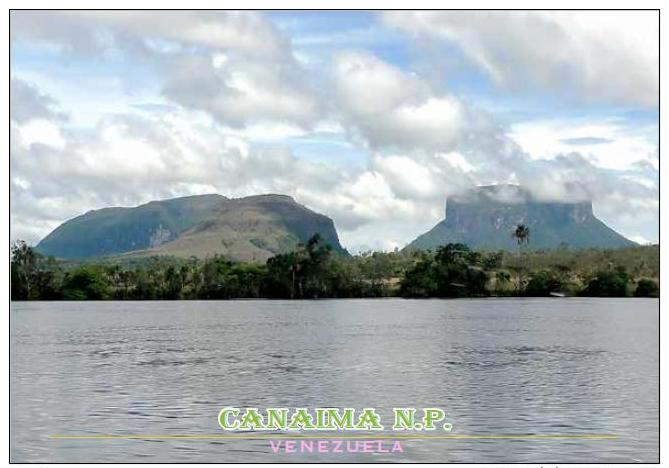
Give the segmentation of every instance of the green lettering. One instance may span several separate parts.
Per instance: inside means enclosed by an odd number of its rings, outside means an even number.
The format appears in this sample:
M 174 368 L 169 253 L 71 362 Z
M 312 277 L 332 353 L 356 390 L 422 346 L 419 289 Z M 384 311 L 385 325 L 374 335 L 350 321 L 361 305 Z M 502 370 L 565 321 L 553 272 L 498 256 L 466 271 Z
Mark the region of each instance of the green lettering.
M 381 430 L 384 428 L 380 423 L 380 417 L 373 408 L 365 408 L 360 416 L 359 415 L 358 424 L 354 427 L 357 429 L 374 429 Z
M 325 410 L 327 414 L 327 418 L 328 422 L 325 428 L 330 429 L 354 429 L 353 421 L 354 409 L 352 408 L 345 408 L 343 414 L 344 415 L 340 414 L 338 408 L 329 408 Z
M 239 408 L 227 407 L 222 409 L 219 413 L 218 421 L 220 426 L 225 430 L 235 430 L 239 425 L 239 421 L 235 419 L 232 424 L 228 421 L 228 416 L 231 415 L 235 417 L 239 414 Z
M 267 408 L 267 417 L 268 419 L 266 427 L 268 429 L 287 429 L 288 413 L 288 408 Z
M 291 429 L 295 429 L 299 430 L 300 428 L 307 429 L 313 429 L 315 428 L 312 417 L 308 412 L 306 408 L 296 408 L 295 413 L 291 416 L 291 421 L 288 428 Z
M 393 430 L 410 430 L 414 429 L 415 408 L 394 408 L 394 421 Z
M 442 409 L 436 408 L 424 408 L 424 413 L 423 422 L 425 430 L 435 430 L 435 422 L 439 422 L 445 418 L 445 413 Z
M 247 408 L 246 413 L 243 415 L 239 429 L 249 430 L 258 429 L 264 429 L 263 419 L 256 408 Z

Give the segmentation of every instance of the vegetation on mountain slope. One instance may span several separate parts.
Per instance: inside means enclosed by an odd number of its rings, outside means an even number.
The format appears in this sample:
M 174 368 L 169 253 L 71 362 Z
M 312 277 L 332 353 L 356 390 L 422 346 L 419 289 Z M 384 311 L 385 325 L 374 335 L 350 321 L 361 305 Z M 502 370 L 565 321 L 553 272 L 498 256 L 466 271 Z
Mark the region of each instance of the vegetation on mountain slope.
M 335 251 L 344 253 L 332 220 L 301 205 L 288 196 L 271 194 L 234 199 L 229 199 L 219 195 L 202 195 L 151 202 L 134 208 L 108 208 L 92 211 L 64 223 L 51 233 L 35 247 L 38 252 L 61 259 L 81 259 L 122 254 L 134 257 L 165 255 L 187 258 L 194 256 L 201 258 L 218 254 L 235 261 L 264 262 L 275 254 L 293 251 L 299 243 L 305 243 L 313 233 L 319 232 Z
M 629 247 L 636 245 L 607 226 L 593 214 L 591 202 L 557 202 L 538 200 L 519 186 L 509 185 L 480 186 L 463 194 L 451 197 L 447 200 L 445 218 L 429 231 L 415 239 L 407 248 L 416 250 L 433 249 L 448 243 L 464 243 L 477 250 L 516 250 L 516 238 L 509 235 L 519 224 L 527 227 L 532 233 L 532 249 L 547 249 L 563 247 L 578 248 L 606 248 Z

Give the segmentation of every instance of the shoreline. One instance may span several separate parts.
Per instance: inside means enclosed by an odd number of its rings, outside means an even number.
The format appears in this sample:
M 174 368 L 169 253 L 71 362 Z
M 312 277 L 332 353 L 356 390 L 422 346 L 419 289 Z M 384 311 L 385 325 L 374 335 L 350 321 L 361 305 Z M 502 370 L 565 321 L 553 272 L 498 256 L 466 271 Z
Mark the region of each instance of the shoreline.
M 659 300 L 659 297 L 640 297 L 622 296 L 618 297 L 602 296 L 569 296 L 563 297 L 541 296 L 490 296 L 486 297 L 432 297 L 428 298 L 378 297 L 336 298 L 313 298 L 291 299 L 269 298 L 241 298 L 219 299 L 176 299 L 172 300 L 158 299 L 134 299 L 130 300 L 120 299 L 113 299 L 97 300 L 93 299 L 81 300 L 10 300 L 10 304 L 33 303 L 137 303 L 162 302 L 166 303 L 187 302 L 197 303 L 206 302 L 292 302 L 300 303 L 309 302 L 344 301 L 387 301 L 391 300 L 404 301 L 471 301 L 524 300 L 542 300 L 549 299 L 553 301 L 564 300 L 574 300 L 579 299 L 583 300 L 602 299 L 645 300 Z

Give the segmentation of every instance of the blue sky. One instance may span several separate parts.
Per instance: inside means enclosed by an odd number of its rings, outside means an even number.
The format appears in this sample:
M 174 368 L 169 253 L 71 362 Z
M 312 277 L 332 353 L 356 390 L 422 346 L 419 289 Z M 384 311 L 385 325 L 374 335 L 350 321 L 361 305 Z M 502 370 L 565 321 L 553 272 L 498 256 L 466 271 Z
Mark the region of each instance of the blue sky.
M 166 197 L 213 192 L 233 197 L 273 191 L 292 195 L 300 202 L 333 218 L 345 246 L 352 250 L 400 248 L 443 218 L 445 197 L 479 184 L 519 182 L 546 200 L 592 200 L 596 215 L 625 235 L 640 242 L 658 242 L 658 20 L 655 12 L 206 12 L 15 12 L 11 12 L 12 136 L 12 237 L 36 242 L 66 219 L 100 206 L 132 205 Z

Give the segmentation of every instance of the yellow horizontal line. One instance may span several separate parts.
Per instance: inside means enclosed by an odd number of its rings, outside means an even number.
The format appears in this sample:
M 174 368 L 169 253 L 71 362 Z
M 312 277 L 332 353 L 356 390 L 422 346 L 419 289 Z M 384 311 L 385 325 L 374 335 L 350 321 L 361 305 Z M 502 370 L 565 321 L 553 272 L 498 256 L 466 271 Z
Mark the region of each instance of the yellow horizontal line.
M 177 439 L 199 440 L 214 439 L 236 440 L 283 439 L 323 439 L 341 440 L 346 439 L 381 440 L 389 439 L 394 440 L 406 439 L 421 440 L 475 439 L 524 439 L 528 440 L 539 439 L 588 439 L 592 440 L 599 439 L 617 439 L 618 435 L 604 434 L 593 434 L 571 435 L 567 434 L 549 435 L 523 434 L 461 434 L 426 436 L 401 434 L 393 435 L 285 435 L 207 435 L 139 435 L 135 434 L 125 435 L 121 434 L 115 435 L 68 435 L 58 434 L 47 436 L 51 439 L 82 440 L 142 439 L 164 440 Z

